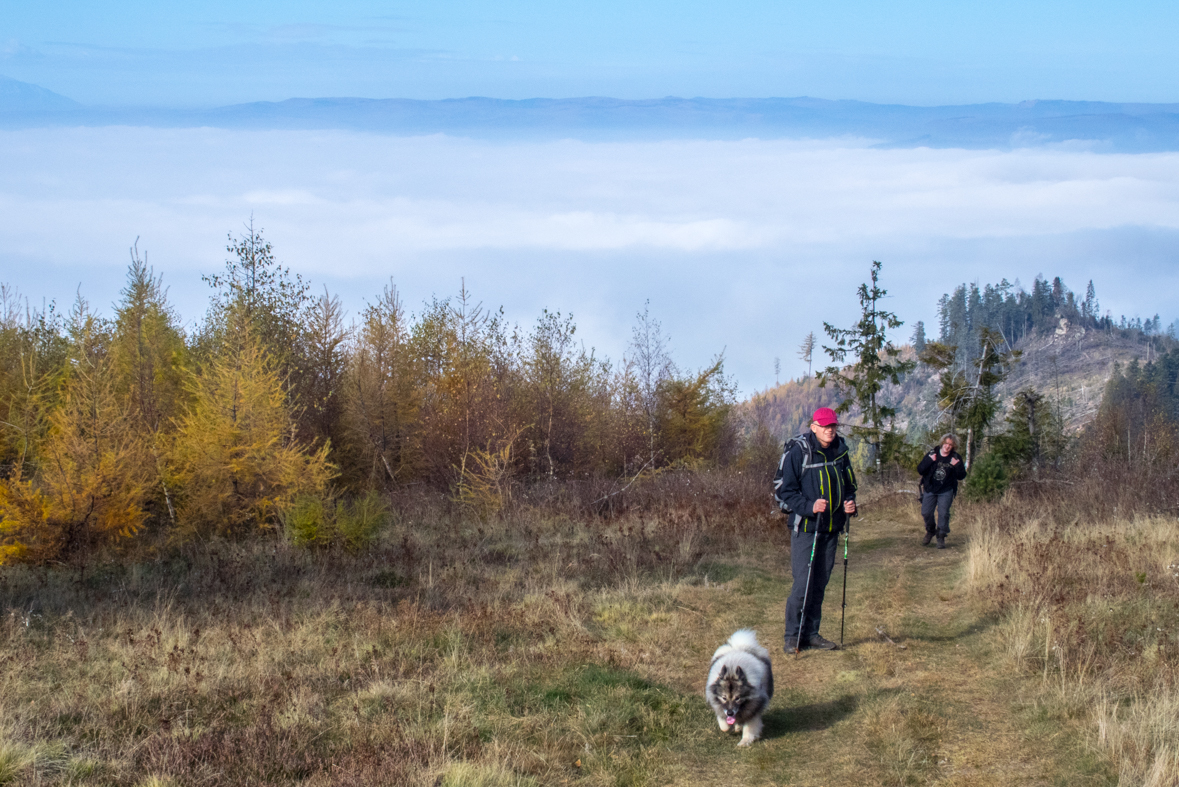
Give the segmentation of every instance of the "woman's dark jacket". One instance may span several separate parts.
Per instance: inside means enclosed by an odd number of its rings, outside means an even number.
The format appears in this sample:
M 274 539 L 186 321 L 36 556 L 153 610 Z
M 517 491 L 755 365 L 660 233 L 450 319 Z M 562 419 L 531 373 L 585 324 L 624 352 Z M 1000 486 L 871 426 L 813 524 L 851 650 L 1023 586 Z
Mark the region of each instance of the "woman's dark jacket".
M 855 499 L 857 484 L 845 441 L 839 436 L 824 450 L 814 434 L 807 431 L 797 440 L 789 441 L 780 461 L 774 480 L 774 496 L 782 508 L 791 511 L 790 527 L 803 532 L 841 532 L 846 525 L 849 515 L 843 511 L 843 502 Z M 817 514 L 813 513 L 814 501 L 825 498 L 828 502 L 828 511 Z M 807 451 L 802 442 L 803 438 L 808 443 L 810 460 L 805 462 Z
M 917 467 L 917 472 L 922 478 L 922 487 L 924 492 L 937 495 L 948 491 L 957 492 L 958 481 L 965 478 L 966 472 L 965 465 L 957 451 L 953 451 L 947 456 L 942 456 L 940 446 L 933 452 L 937 458 L 931 459 L 930 454 L 926 454 Z M 950 462 L 955 458 L 959 459 L 956 465 Z

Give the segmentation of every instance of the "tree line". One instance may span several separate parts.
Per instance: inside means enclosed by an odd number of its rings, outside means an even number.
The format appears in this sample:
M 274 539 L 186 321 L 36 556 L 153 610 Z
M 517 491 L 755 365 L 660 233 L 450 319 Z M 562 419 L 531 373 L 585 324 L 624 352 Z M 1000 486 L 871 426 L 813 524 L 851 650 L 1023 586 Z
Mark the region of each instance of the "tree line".
M 392 281 L 349 323 L 338 297 L 319 292 L 278 263 L 270 243 L 251 224 L 241 236 L 230 236 L 225 270 L 204 278 L 212 290 L 209 307 L 198 327 L 186 333 L 159 277 L 135 248 L 113 317 L 105 319 L 80 296 L 68 312 L 31 308 L 7 287 L 0 291 L 0 562 L 80 562 L 98 546 L 132 542 L 145 531 L 175 541 L 294 528 L 304 540 L 354 537 L 381 514 L 383 492 L 413 484 L 435 487 L 482 516 L 494 512 L 510 497 L 513 481 L 635 475 L 670 466 L 728 463 L 740 448 L 730 415 L 736 390 L 719 357 L 702 371 L 683 371 L 672 361 L 661 325 L 646 308 L 637 315 L 628 354 L 616 365 L 580 343 L 572 316 L 546 311 L 526 330 L 478 303 L 464 286 L 454 298 L 432 299 L 411 315 Z
M 850 329 L 823 323 L 830 343 L 821 347 L 833 363 L 816 373 L 820 386 L 833 386 L 843 398 L 838 410 L 854 414 L 850 430 L 858 460 L 867 469 L 910 468 L 941 432 L 957 433 L 970 476 L 966 488 L 983 497 L 1001 493 L 1012 479 L 1039 480 L 1042 471 L 1082 473 L 1078 462 L 1104 467 L 1122 455 L 1126 466 L 1138 464 L 1146 456 L 1167 460 L 1174 450 L 1179 413 L 1175 382 L 1179 366 L 1179 352 L 1173 337 L 1163 336 L 1160 319 L 1115 322 L 1108 313 L 1102 317 L 1093 282 L 1089 282 L 1084 298 L 1077 298 L 1061 279 L 1037 276 L 1030 293 L 1003 280 L 999 285 L 961 285 L 938 301 L 940 332 L 937 341 L 927 340 L 922 322 L 915 324 L 912 339 L 914 355 L 906 355 L 887 335 L 902 325 L 896 315 L 879 308 L 886 291 L 878 284 L 882 264 L 873 261 L 869 281 L 858 288 L 861 317 Z M 1060 402 L 1032 387 L 1023 387 L 1006 402 L 999 400 L 999 386 L 1020 362 L 1022 353 L 1014 345 L 1025 336 L 1057 330 L 1061 325 L 1123 333 L 1147 344 L 1145 366 L 1135 361 L 1124 369 L 1116 366 L 1093 421 L 1078 435 L 1066 435 Z M 937 420 L 931 430 L 902 430 L 896 426 L 896 403 L 909 377 L 919 366 L 937 373 Z M 809 333 L 800 347 L 800 355 L 807 361 L 816 341 Z
M 939 371 L 940 428 L 965 434 L 967 466 L 975 464 L 966 488 L 977 496 L 992 496 L 1002 492 L 1012 480 L 1036 481 L 1044 471 L 1084 477 L 1101 467 L 1101 472 L 1121 474 L 1127 466 L 1141 469 L 1146 457 L 1169 458 L 1174 447 L 1179 414 L 1174 392 L 1179 356 L 1173 335 L 1163 331 L 1160 317 L 1113 320 L 1111 313 L 1102 314 L 1093 281 L 1088 282 L 1084 298 L 1076 296 L 1059 277 L 1037 276 L 1029 293 L 1002 280 L 999 285 L 961 285 L 939 300 L 939 340 L 926 342 L 921 324 L 913 334 L 922 364 Z M 1023 336 L 1055 330 L 1061 325 L 1121 334 L 1147 344 L 1146 364 L 1133 361 L 1125 368 L 1116 365 L 1094 418 L 1079 434 L 1066 435 L 1060 403 L 1047 394 L 1027 386 L 1011 396 L 1002 423 L 995 422 L 1004 405 L 997 397 L 996 388 L 1020 361 L 1020 351 L 1013 346 Z M 1164 349 L 1161 355 L 1154 350 L 1157 343 Z
M 573 317 L 545 310 L 528 329 L 509 323 L 502 310 L 487 310 L 465 289 L 409 313 L 392 281 L 348 323 L 338 297 L 319 292 L 277 262 L 270 243 L 251 224 L 241 236 L 228 238 L 226 268 L 204 278 L 212 291 L 208 309 L 196 328 L 186 333 L 160 279 L 133 247 L 125 286 L 109 320 L 79 296 L 69 311 L 31 308 L 9 289 L 0 287 L 0 562 L 79 563 L 102 546 L 134 544 L 146 532 L 171 543 L 282 530 L 296 543 L 361 546 L 386 515 L 387 493 L 416 485 L 437 490 L 476 517 L 502 511 L 520 483 L 602 478 L 631 479 L 672 467 L 727 466 L 769 473 L 780 449 L 783 429 L 804 422 L 817 404 L 834 404 L 848 416 L 858 463 L 869 472 L 911 467 L 935 434 L 910 435 L 897 428 L 896 394 L 920 364 L 937 372 L 938 430 L 964 433 L 972 487 L 981 494 L 998 494 L 1013 476 L 1038 475 L 1042 465 L 1058 468 L 1078 445 L 1065 436 L 1059 407 L 1030 387 L 1016 394 L 1001 425 L 997 387 L 1020 359 L 1013 343 L 1031 331 L 1055 329 L 1061 317 L 1106 330 L 1124 330 L 1099 312 L 1093 284 L 1080 300 L 1060 280 L 1037 278 L 1031 294 L 1007 284 L 961 287 L 939 301 L 940 335 L 928 342 L 920 322 L 914 328 L 915 354 L 902 351 L 890 337 L 903 323 L 883 306 L 879 261 L 857 291 L 862 315 L 849 329 L 824 323 L 828 361 L 790 402 L 763 393 L 736 411 L 734 387 L 719 356 L 703 370 L 681 371 L 670 358 L 667 336 L 647 308 L 637 314 L 626 356 L 617 365 L 580 343 Z M 1174 443 L 1176 350 L 1114 373 L 1087 443 L 1089 454 L 1136 457 Z M 799 350 L 809 366 L 818 341 L 809 333 Z

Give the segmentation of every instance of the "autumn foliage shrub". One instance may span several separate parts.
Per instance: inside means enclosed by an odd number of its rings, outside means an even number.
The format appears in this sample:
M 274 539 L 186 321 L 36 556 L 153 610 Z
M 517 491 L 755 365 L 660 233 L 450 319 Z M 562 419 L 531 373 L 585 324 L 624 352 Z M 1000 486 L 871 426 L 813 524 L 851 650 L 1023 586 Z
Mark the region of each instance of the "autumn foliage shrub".
M 182 531 L 196 535 L 237 535 L 276 526 L 279 511 L 301 496 L 323 494 L 332 475 L 327 444 L 313 450 L 297 441 L 294 424 L 279 377 L 246 325 L 240 328 L 240 346 L 215 359 L 208 370 L 195 381 L 191 408 L 182 418 L 169 453 L 173 479 L 180 499 L 179 518 Z
M 370 492 L 353 499 L 326 501 L 322 496 L 304 495 L 296 498 L 279 512 L 286 536 L 290 542 L 299 547 L 325 547 L 338 546 L 350 551 L 358 551 L 367 547 L 382 528 L 390 522 L 389 507 L 378 493 Z
M 93 555 L 102 548 L 171 545 L 218 536 L 240 538 L 283 530 L 297 543 L 362 546 L 382 519 L 369 492 L 387 496 L 420 484 L 442 497 L 455 513 L 484 522 L 503 517 L 529 489 L 602 487 L 607 508 L 619 502 L 618 488 L 641 485 L 671 468 L 709 469 L 742 460 L 749 472 L 768 473 L 773 441 L 763 434 L 757 452 L 744 451 L 732 411 L 735 391 L 719 357 L 698 373 L 673 365 L 660 326 L 643 310 L 627 355 L 617 366 L 581 343 L 572 315 L 544 311 L 531 327 L 510 324 L 501 310 L 485 309 L 463 286 L 455 298 L 434 298 L 410 316 L 392 283 L 347 326 L 339 301 L 327 293 L 313 299 L 305 282 L 277 263 L 271 244 L 252 225 L 229 245 L 225 271 L 205 277 L 212 289 L 209 310 L 194 332 L 186 336 L 158 278 L 133 247 L 126 287 L 110 321 L 97 316 L 81 299 L 67 320 L 50 308 L 21 314 L 9 289 L 0 293 L 0 560 L 44 563 Z
M 97 330 L 93 316 L 79 312 L 74 328 L 75 340 L 69 371 L 61 385 L 61 401 L 46 417 L 48 428 L 38 448 L 34 478 L 25 479 L 25 465 L 18 466 L 0 485 L 0 562 L 45 562 L 76 559 L 90 550 L 135 535 L 148 516 L 144 506 L 155 474 L 147 440 L 122 402 L 114 395 L 109 367 L 97 348 Z

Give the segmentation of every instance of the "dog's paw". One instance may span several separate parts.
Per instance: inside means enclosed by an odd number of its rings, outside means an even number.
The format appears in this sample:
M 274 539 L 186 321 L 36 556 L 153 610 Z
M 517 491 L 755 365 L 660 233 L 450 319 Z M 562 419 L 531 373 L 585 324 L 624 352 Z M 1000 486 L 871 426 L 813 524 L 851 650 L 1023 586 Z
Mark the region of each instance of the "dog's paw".
M 758 739 L 754 738 L 744 738 L 737 744 L 739 748 L 740 747 L 747 747 L 751 746 L 754 741 Z

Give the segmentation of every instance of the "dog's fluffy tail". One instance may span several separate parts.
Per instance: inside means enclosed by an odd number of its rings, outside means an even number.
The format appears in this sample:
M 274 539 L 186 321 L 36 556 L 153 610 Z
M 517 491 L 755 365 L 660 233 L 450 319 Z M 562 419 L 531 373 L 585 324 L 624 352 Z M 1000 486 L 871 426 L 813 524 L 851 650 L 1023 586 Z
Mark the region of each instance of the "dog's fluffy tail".
M 762 649 L 757 639 L 756 632 L 750 629 L 742 629 L 735 632 L 729 639 L 727 644 L 733 649 L 751 651 L 755 652 Z
M 768 664 L 770 660 L 769 652 L 759 644 L 755 632 L 750 629 L 743 629 L 734 633 L 725 644 L 721 645 L 713 655 L 713 664 L 722 657 L 734 651 L 748 653 Z

